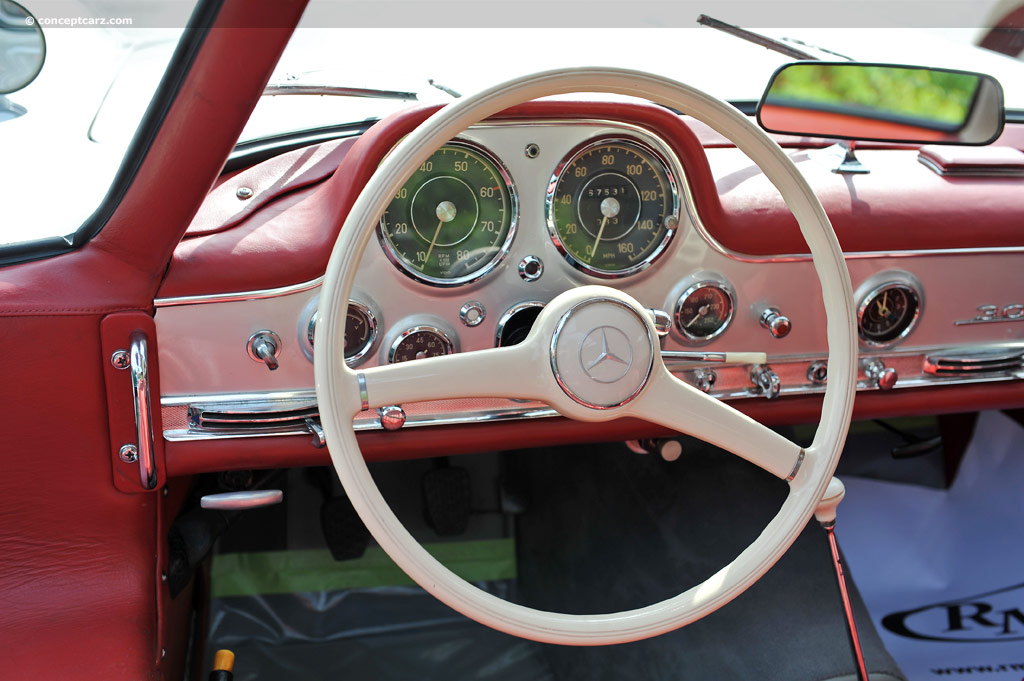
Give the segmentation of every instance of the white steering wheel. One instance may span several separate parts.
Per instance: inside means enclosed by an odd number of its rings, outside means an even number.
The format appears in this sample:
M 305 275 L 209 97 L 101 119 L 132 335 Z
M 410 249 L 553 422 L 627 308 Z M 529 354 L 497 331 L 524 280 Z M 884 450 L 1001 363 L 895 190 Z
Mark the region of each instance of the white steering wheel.
M 315 355 L 316 392 L 330 453 L 344 488 L 366 526 L 387 554 L 420 586 L 460 613 L 503 632 L 542 642 L 578 645 L 604 645 L 638 640 L 674 630 L 711 613 L 747 589 L 777 561 L 801 532 L 823 495 L 839 459 L 850 423 L 855 389 L 857 351 L 852 290 L 842 251 L 819 200 L 780 147 L 732 106 L 684 84 L 642 72 L 607 67 L 544 72 L 515 79 L 444 107 L 405 138 L 379 166 L 350 211 L 332 254 L 321 293 Z M 582 286 L 560 294 L 544 308 L 525 341 L 515 346 L 445 356 L 353 371 L 343 359 L 345 312 L 357 267 L 381 214 L 415 169 L 440 147 L 470 125 L 514 105 L 545 96 L 578 92 L 602 92 L 636 96 L 688 113 L 730 139 L 757 164 L 783 195 L 810 248 L 826 306 L 829 374 L 819 426 L 811 446 L 804 449 L 723 403 L 678 380 L 663 365 L 652 322 L 643 306 L 629 296 L 606 286 Z M 672 598 L 638 609 L 602 615 L 572 615 L 536 610 L 502 600 L 469 584 L 434 559 L 397 520 L 376 486 L 363 459 L 352 426 L 353 416 L 368 408 L 419 401 L 471 397 L 509 397 L 544 401 L 566 417 L 591 422 L 633 416 L 693 435 L 744 458 L 789 483 L 790 491 L 778 514 L 738 557 L 704 582 Z M 606 350 L 622 361 L 594 362 Z

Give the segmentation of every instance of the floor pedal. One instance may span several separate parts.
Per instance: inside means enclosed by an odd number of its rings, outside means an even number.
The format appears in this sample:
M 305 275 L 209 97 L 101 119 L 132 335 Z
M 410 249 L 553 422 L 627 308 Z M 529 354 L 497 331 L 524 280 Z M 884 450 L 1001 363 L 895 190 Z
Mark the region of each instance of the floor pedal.
M 470 477 L 467 469 L 451 466 L 445 466 L 428 471 L 423 476 L 421 482 L 424 501 L 424 510 L 426 523 L 440 536 L 454 536 L 464 534 L 467 528 L 471 509 L 471 492 Z
M 323 502 L 320 513 L 322 530 L 327 544 L 334 559 L 338 561 L 350 560 L 362 557 L 366 550 L 370 539 L 370 534 L 355 510 L 350 500 L 344 496 L 337 496 Z

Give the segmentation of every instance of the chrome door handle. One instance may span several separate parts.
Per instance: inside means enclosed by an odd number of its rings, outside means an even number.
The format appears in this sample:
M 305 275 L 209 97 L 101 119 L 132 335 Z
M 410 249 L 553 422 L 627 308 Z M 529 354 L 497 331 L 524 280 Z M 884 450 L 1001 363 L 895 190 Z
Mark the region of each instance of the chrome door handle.
M 135 412 L 140 481 L 143 488 L 149 490 L 155 488 L 157 481 L 157 475 L 154 452 L 154 439 L 148 371 L 147 340 L 144 333 L 138 331 L 132 334 L 129 355 L 129 363 Z

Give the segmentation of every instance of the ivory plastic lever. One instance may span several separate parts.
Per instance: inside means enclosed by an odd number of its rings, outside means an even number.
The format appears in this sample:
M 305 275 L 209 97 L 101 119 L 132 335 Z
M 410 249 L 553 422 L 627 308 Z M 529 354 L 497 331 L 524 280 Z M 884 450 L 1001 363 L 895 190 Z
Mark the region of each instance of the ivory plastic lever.
M 207 509 L 236 511 L 278 504 L 283 500 L 283 492 L 279 490 L 250 490 L 244 491 L 214 494 L 203 496 L 200 501 L 201 507 Z

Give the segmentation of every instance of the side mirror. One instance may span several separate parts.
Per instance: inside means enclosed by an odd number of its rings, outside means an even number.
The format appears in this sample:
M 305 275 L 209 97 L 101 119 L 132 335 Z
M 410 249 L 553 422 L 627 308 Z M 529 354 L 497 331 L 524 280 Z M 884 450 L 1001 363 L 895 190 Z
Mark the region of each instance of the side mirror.
M 42 30 L 34 16 L 21 5 L 11 0 L 0 0 L 0 95 L 8 94 L 24 88 L 36 78 L 41 70 L 45 60 L 46 48 Z
M 921 67 L 849 62 L 799 62 L 782 66 L 776 71 L 758 105 L 757 118 L 760 125 L 769 132 L 845 139 L 939 144 L 986 145 L 1001 135 L 1004 123 L 1003 92 L 1000 83 L 990 76 L 978 73 Z

